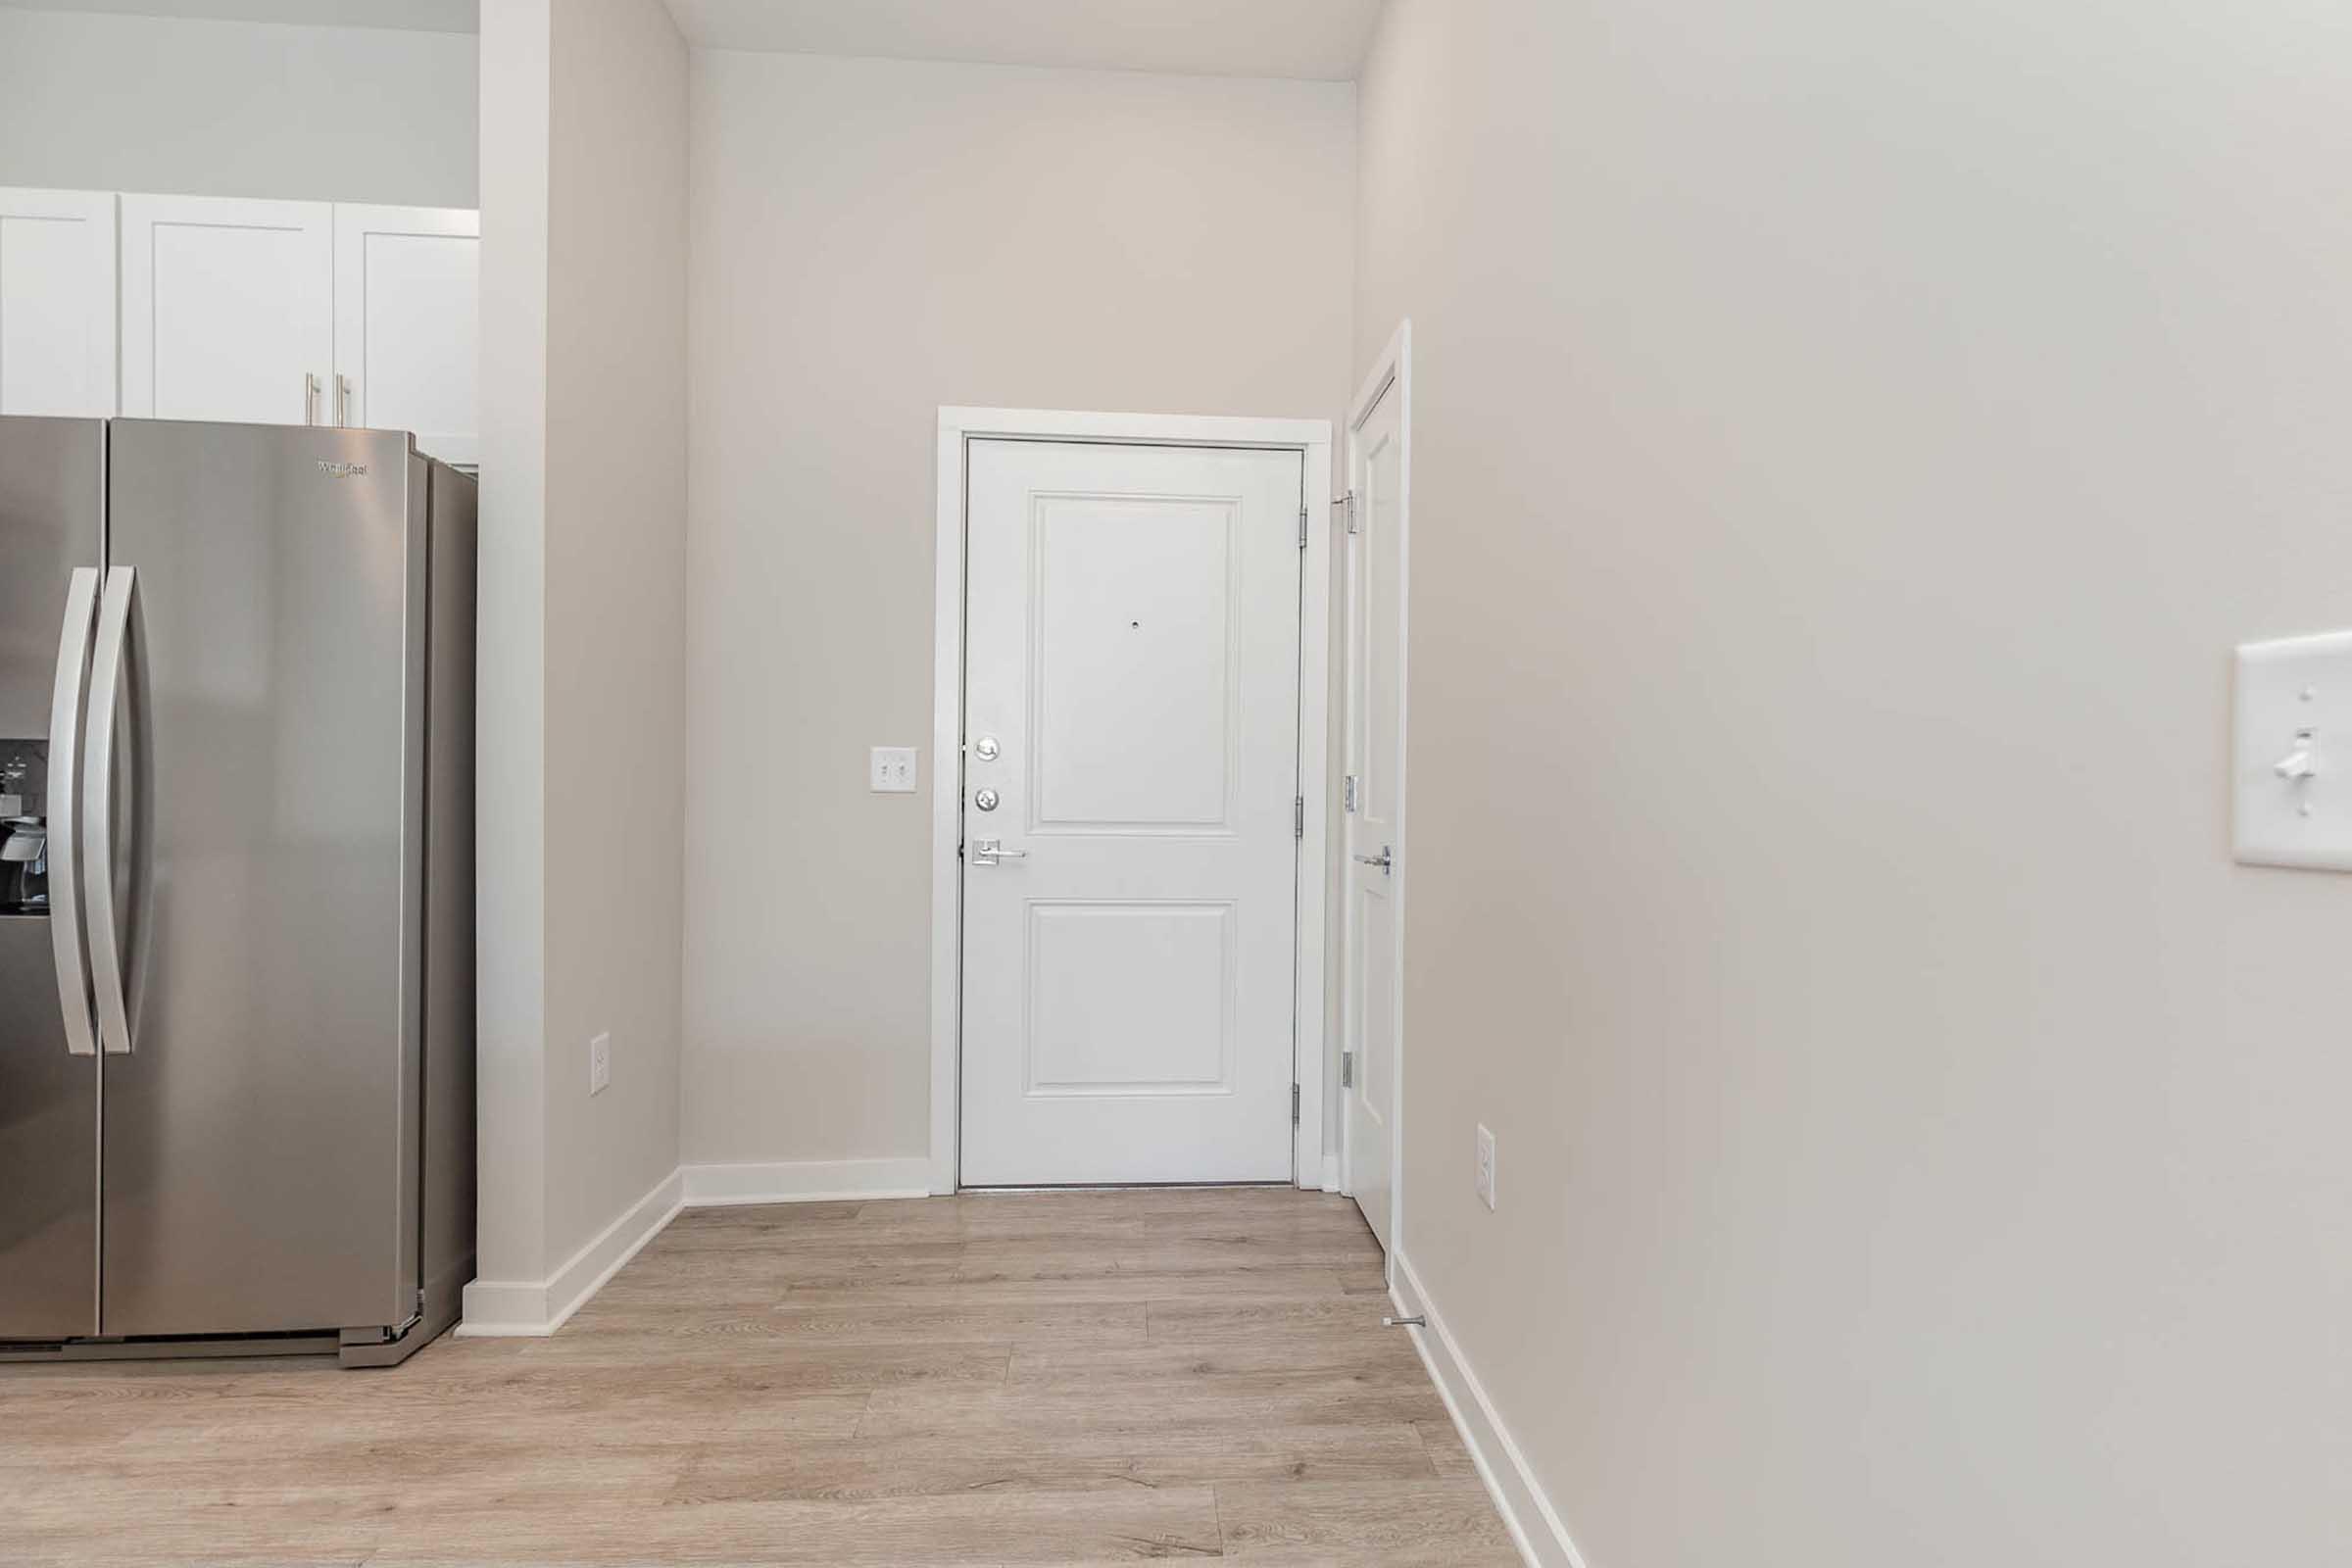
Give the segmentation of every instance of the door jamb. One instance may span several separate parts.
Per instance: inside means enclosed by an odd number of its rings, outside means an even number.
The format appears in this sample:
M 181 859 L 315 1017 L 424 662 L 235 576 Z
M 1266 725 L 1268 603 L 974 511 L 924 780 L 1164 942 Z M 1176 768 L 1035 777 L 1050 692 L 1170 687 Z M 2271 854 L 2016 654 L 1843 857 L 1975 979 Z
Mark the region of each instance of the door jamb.
M 1324 1113 L 1329 1078 L 1325 1010 L 1328 862 L 1332 422 L 1319 419 L 1117 414 L 942 406 L 938 420 L 931 858 L 931 1192 L 956 1193 L 959 1182 L 960 855 L 963 736 L 966 467 L 969 441 L 996 438 L 1296 450 L 1302 454 L 1307 541 L 1301 557 L 1298 692 L 1299 784 L 1305 814 L 1298 852 L 1293 1074 L 1299 1091 L 1294 1141 L 1294 1183 L 1322 1189 L 1328 1149 Z
M 1404 1009 L 1403 958 L 1411 858 L 1408 820 L 1409 767 L 1404 765 L 1408 733 L 1411 472 L 1412 444 L 1411 320 L 1402 319 L 1369 370 L 1348 408 L 1347 476 L 1353 487 L 1355 434 L 1383 396 L 1393 385 L 1397 396 L 1399 462 L 1397 508 L 1395 522 L 1398 555 L 1396 747 L 1398 754 L 1394 833 L 1396 841 L 1391 900 L 1395 909 L 1391 1013 L 1393 1062 L 1390 1168 L 1390 1259 L 1401 1254 L 1406 1196 L 1404 1151 L 1406 1027 Z M 1345 1145 L 1348 1122 L 1346 1102 L 1341 1101 L 1337 1143 Z M 1342 949 L 1340 986 L 1344 990 L 1348 982 Z M 1355 650 L 1348 648 L 1345 657 L 1351 666 Z

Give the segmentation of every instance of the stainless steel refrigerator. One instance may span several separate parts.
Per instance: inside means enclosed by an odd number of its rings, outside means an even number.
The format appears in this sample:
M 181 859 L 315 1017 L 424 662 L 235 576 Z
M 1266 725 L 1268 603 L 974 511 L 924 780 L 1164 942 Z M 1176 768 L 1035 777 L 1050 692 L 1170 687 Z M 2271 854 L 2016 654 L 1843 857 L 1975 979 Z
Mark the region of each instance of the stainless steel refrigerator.
M 351 1365 L 397 1362 L 453 1322 L 474 1256 L 472 803 L 475 485 L 394 432 L 159 421 L 0 417 L 0 1358 L 333 1350 Z

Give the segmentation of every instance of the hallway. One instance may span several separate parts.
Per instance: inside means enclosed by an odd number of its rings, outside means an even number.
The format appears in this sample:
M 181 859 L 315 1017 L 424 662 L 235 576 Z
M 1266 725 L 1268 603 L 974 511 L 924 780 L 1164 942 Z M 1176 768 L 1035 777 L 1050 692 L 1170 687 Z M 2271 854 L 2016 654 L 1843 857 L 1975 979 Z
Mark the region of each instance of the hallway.
M 0 1368 L 1 1486 L 12 1499 L 4 1553 L 10 1561 L 529 1562 L 1057 1563 L 1220 1556 L 1271 1563 L 1503 1565 L 1519 1560 L 1405 1333 L 1386 1330 L 1379 1252 L 1349 1201 L 1288 1190 L 1241 1189 L 1016 1195 L 686 1210 L 552 1340 L 444 1340 L 404 1367 L 370 1374 L 263 1361 Z

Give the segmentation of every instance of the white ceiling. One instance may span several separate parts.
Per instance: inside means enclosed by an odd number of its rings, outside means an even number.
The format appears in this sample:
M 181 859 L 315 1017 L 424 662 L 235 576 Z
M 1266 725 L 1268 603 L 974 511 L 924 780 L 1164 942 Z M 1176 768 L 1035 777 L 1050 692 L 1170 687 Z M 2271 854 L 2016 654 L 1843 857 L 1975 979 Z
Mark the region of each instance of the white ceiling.
M 370 26 L 440 32 L 472 32 L 478 30 L 478 0 L 0 0 L 0 6 L 25 10 L 122 14 L 310 24 L 327 26 Z
M 911 59 L 1335 80 L 1356 77 L 1382 0 L 666 0 L 688 40 L 703 47 Z
M 1349 80 L 1358 74 L 1383 0 L 664 0 L 689 41 L 700 47 L 1169 73 Z M 0 0 L 0 6 L 38 10 L 97 12 L 464 32 L 478 28 L 478 0 Z

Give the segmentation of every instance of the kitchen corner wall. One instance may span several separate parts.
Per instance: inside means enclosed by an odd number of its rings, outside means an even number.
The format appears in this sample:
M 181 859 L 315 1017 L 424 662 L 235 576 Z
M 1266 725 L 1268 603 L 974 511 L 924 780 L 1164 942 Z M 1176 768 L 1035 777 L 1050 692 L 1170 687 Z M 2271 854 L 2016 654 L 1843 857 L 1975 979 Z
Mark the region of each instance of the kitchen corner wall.
M 930 737 L 937 407 L 956 404 L 1337 418 L 1347 396 L 1354 88 L 1324 84 L 697 51 L 693 62 L 692 517 L 690 567 L 684 1157 L 690 1164 L 921 1157 L 928 1153 L 928 957 Z M 922 745 L 922 794 L 867 794 L 865 754 L 873 744 Z
M 482 1281 L 491 1287 L 544 1283 L 677 1167 L 683 804 L 677 761 L 684 755 L 687 65 L 685 46 L 659 0 L 487 0 L 483 7 L 483 439 L 480 780 Z M 612 1086 L 590 1098 L 587 1042 L 600 1031 L 612 1035 Z

